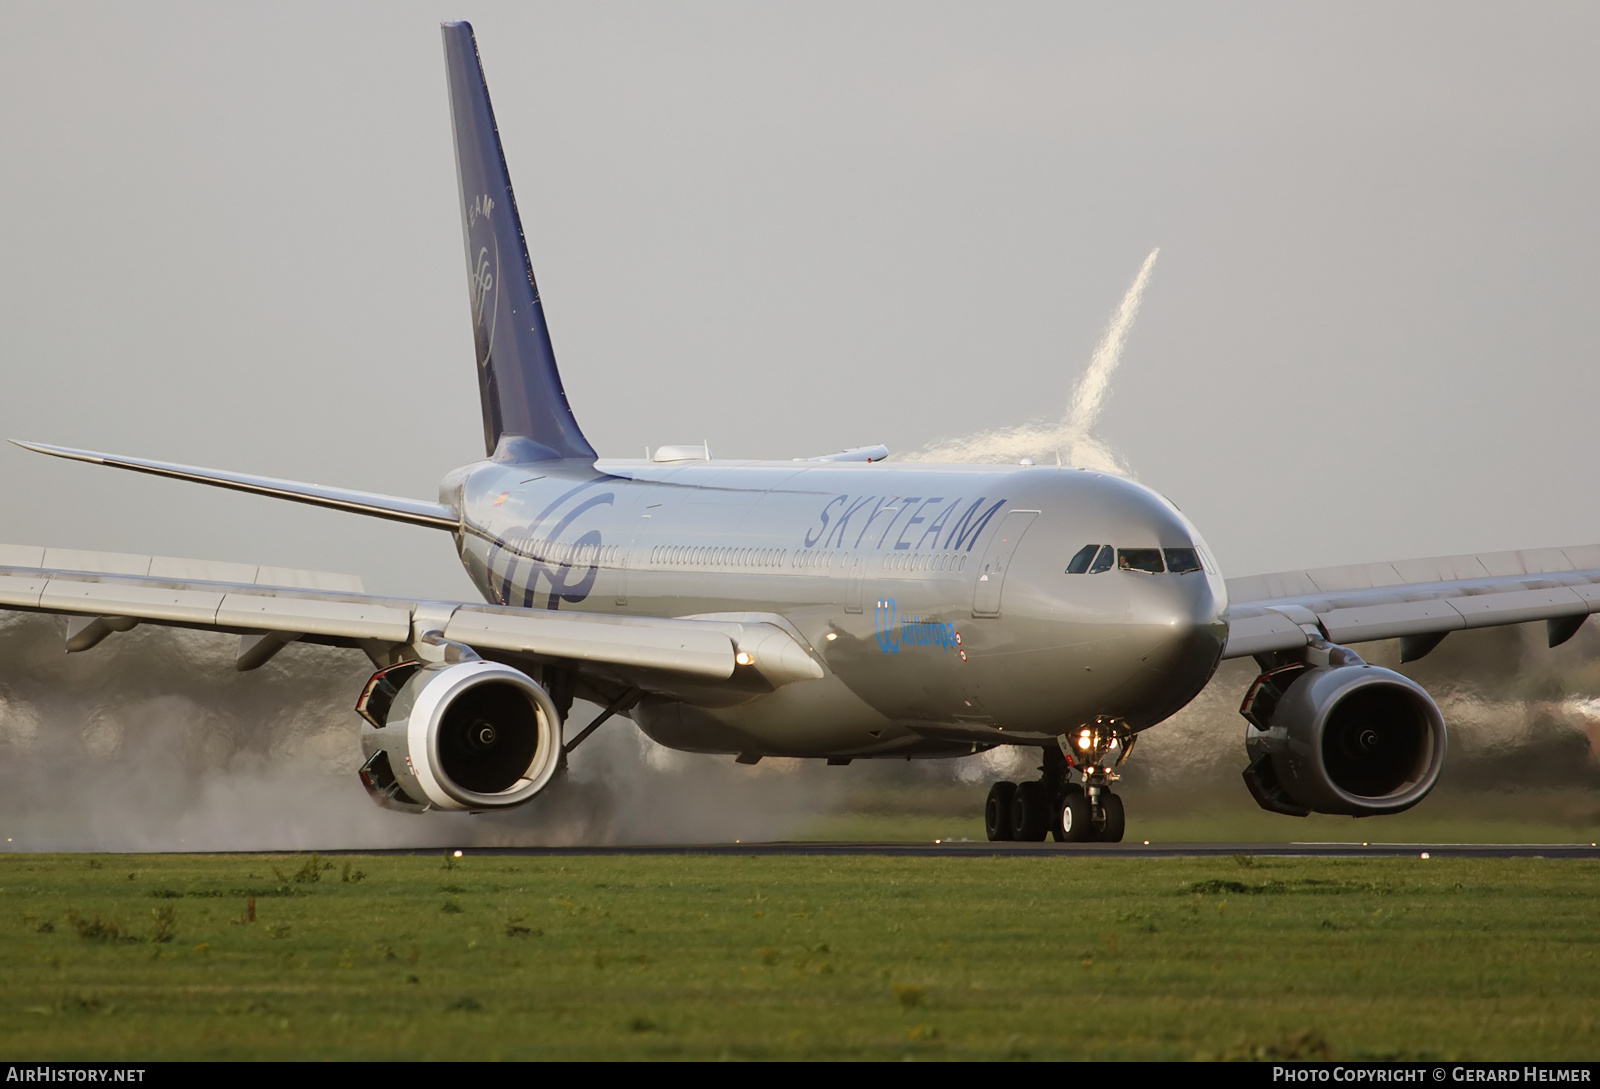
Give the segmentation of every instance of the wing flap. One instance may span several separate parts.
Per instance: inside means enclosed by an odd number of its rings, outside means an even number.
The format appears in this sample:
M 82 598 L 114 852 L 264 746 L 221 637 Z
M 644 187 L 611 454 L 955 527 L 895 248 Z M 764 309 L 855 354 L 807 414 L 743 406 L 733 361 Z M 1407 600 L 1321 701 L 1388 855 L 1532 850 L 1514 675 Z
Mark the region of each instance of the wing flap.
M 1333 643 L 1350 643 L 1581 616 L 1600 611 L 1600 544 L 1431 558 L 1280 573 L 1229 580 L 1229 639 L 1223 657 L 1232 658 L 1298 648 L 1324 632 Z M 1315 619 L 1315 626 L 1291 620 L 1287 613 Z
M 114 582 L 96 582 L 52 578 L 45 586 L 36 607 L 48 611 L 130 617 L 168 623 L 209 625 L 215 623 L 224 595 L 220 592 Z
M 215 624 L 220 627 L 275 631 L 397 643 L 410 642 L 412 609 L 393 606 L 381 600 L 367 602 L 323 599 L 314 597 L 230 593 L 223 598 L 216 613 Z
M 37 608 L 41 596 L 48 582 L 47 578 L 10 574 L 0 574 L 0 606 L 5 606 L 29 609 Z
M 687 673 L 719 679 L 731 677 L 734 665 L 733 641 L 714 625 L 684 620 L 660 620 L 591 614 L 513 610 L 491 606 L 463 606 L 456 609 L 445 629 L 445 637 L 469 645 L 544 656 L 603 662 L 619 666 Z
M 1330 610 L 1316 615 L 1331 641 L 1338 643 L 1356 642 L 1399 637 L 1405 635 L 1455 630 L 1466 626 L 1462 615 L 1446 601 L 1424 600 L 1391 603 Z
M 1517 623 L 1588 613 L 1590 609 L 1587 603 L 1571 589 L 1566 587 L 1544 588 L 1472 595 L 1453 599 L 1448 603 L 1465 618 L 1465 626 L 1471 628 Z

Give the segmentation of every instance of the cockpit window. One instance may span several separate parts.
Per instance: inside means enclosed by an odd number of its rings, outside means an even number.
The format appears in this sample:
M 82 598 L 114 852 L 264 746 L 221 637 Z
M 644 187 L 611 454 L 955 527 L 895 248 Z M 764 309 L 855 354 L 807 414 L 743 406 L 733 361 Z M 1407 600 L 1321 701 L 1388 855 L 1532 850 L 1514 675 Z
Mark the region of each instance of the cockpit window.
M 1156 574 L 1162 573 L 1164 569 L 1161 550 L 1153 548 L 1118 549 L 1119 568 L 1124 571 L 1137 571 Z
M 1167 549 L 1169 567 L 1163 566 L 1161 549 L 1117 549 L 1109 545 L 1089 544 L 1080 549 L 1071 559 L 1066 570 L 1068 574 L 1095 574 L 1108 571 L 1118 564 L 1120 555 L 1120 570 L 1160 573 L 1168 569 L 1178 573 L 1202 569 L 1193 549 Z
M 1090 544 L 1085 546 L 1076 553 L 1069 563 L 1065 573 L 1078 574 L 1086 573 L 1101 546 L 1096 544 Z
M 1164 550 L 1167 569 L 1170 573 L 1185 573 L 1202 571 L 1202 564 L 1195 548 L 1168 548 Z

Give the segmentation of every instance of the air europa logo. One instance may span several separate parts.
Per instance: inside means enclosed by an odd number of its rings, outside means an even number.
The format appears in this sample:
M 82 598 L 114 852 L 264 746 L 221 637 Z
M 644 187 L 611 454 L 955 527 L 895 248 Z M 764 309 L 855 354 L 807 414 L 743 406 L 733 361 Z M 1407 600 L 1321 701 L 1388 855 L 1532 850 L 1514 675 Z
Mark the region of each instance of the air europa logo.
M 900 618 L 896 598 L 879 598 L 875 612 L 876 638 L 883 654 L 898 654 L 902 646 L 924 646 L 937 647 L 946 651 L 956 650 L 965 662 L 965 652 L 961 650 L 961 636 L 953 624 L 928 620 L 915 616 Z

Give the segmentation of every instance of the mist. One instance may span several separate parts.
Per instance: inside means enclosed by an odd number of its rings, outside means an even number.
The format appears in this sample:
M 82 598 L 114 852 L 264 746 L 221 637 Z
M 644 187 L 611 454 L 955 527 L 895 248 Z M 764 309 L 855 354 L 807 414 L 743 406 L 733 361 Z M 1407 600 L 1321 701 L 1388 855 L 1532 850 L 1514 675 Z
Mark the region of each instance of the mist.
M 359 783 L 359 722 L 351 707 L 371 667 L 359 652 L 293 645 L 253 674 L 234 672 L 232 637 L 157 628 L 138 628 L 79 655 L 63 652 L 61 618 L 16 613 L 0 623 L 0 834 L 11 851 L 189 851 L 603 845 L 783 840 L 804 834 L 821 818 L 845 812 L 938 814 L 975 837 L 988 782 L 1031 778 L 1038 758 L 1031 749 L 1002 748 L 961 760 L 859 761 L 844 769 L 810 761 L 768 759 L 751 768 L 726 757 L 673 752 L 654 744 L 623 718 L 608 722 L 573 754 L 567 774 L 527 806 L 499 814 L 399 814 L 372 805 Z M 1495 797 L 1512 798 L 1525 818 L 1578 825 L 1600 824 L 1600 632 L 1588 624 L 1569 644 L 1551 651 L 1542 645 L 1543 625 L 1452 634 L 1429 658 L 1404 668 L 1437 698 L 1450 730 L 1450 752 L 1439 787 L 1417 812 L 1457 812 Z M 1138 813 L 1253 813 L 1238 776 L 1246 762 L 1238 703 L 1255 670 L 1245 661 L 1224 663 L 1216 679 L 1186 710 L 1141 735 L 1119 789 Z M 1360 647 L 1372 663 L 1397 667 L 1397 643 Z M 567 732 L 574 734 L 597 710 L 580 703 Z
M 838 779 L 794 761 L 768 761 L 751 768 L 721 757 L 676 753 L 654 744 L 623 718 L 606 723 L 573 754 L 566 774 L 527 806 L 499 814 L 402 814 L 374 806 L 359 782 L 359 721 L 352 707 L 372 667 L 360 652 L 293 644 L 260 670 L 240 675 L 232 668 L 237 641 L 229 635 L 142 627 L 70 656 L 62 648 L 64 621 L 59 617 L 14 613 L 0 620 L 0 828 L 8 850 L 198 851 L 662 843 L 780 839 L 794 834 L 839 799 Z M 572 737 L 598 709 L 579 703 L 567 731 Z

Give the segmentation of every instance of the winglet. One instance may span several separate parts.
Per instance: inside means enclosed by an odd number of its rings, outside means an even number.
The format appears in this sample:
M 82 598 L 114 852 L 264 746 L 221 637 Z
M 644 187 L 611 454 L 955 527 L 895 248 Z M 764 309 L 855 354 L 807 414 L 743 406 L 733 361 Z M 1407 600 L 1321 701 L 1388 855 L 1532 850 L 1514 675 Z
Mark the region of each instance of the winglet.
M 450 99 L 487 454 L 502 460 L 594 459 L 596 455 L 570 409 L 555 359 L 472 29 L 467 22 L 442 23 Z

